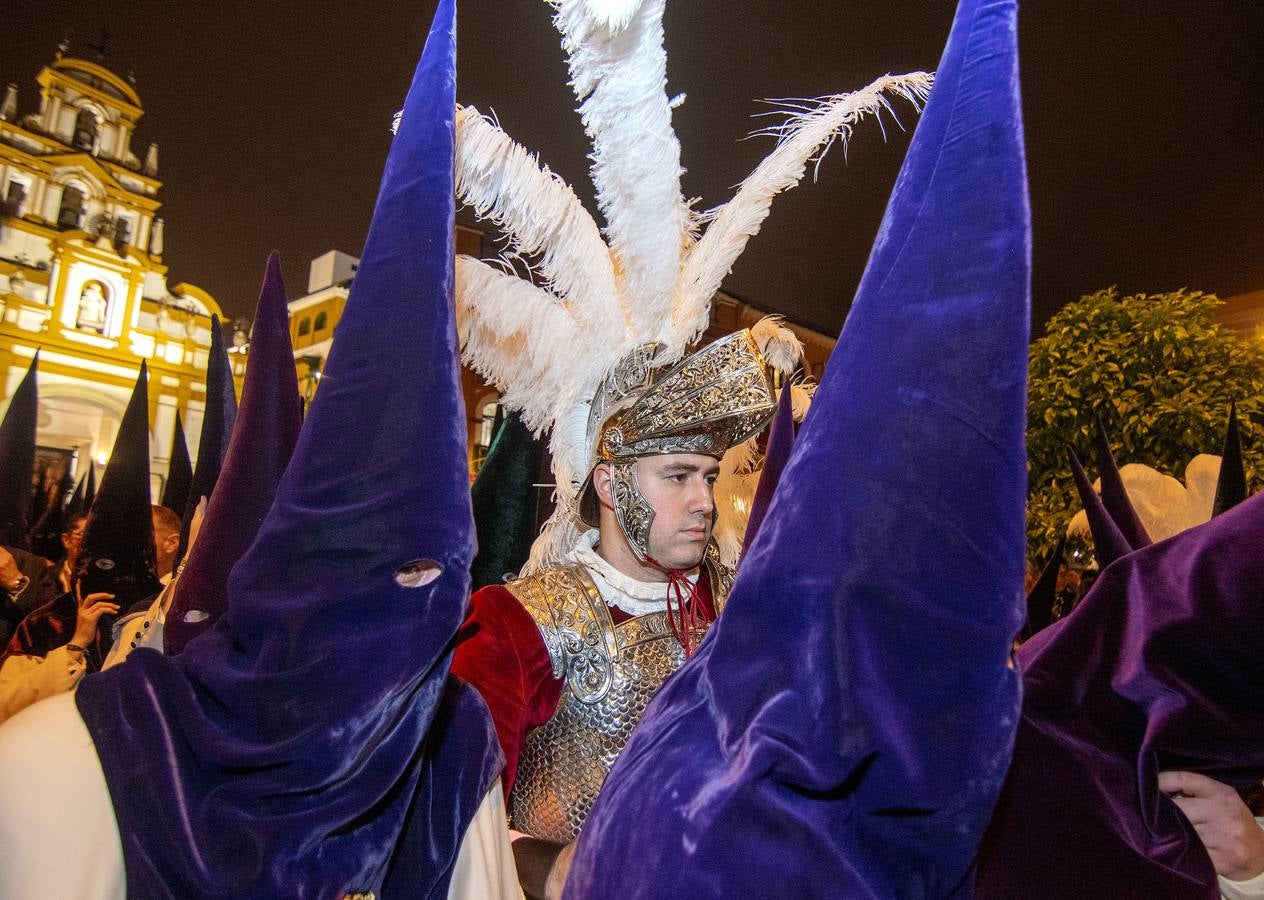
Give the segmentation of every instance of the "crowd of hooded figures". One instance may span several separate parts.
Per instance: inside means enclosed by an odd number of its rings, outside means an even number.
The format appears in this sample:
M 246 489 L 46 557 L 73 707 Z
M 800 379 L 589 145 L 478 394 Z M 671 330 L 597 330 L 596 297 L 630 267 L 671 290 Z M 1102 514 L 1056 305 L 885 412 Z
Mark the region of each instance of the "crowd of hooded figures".
M 39 359 L 12 395 L 0 431 L 0 804 L 0 896 L 600 898 L 731 897 L 1264 898 L 1264 826 L 1252 816 L 1264 774 L 1263 498 L 1248 495 L 1236 418 L 1231 416 L 1214 500 L 1198 523 L 1168 535 L 1143 519 L 1099 428 L 1095 484 L 1072 453 L 1095 563 L 1069 575 L 1061 546 L 1048 561 L 1027 560 L 1025 430 L 1031 243 L 1016 42 L 1017 0 L 961 0 L 936 75 L 885 76 L 864 89 L 794 106 L 770 155 L 720 208 L 698 214 L 680 193 L 681 149 L 670 123 L 660 0 L 553 0 L 592 156 L 600 228 L 566 184 L 477 110 L 457 105 L 455 0 L 440 0 L 399 117 L 363 254 L 316 397 L 305 411 L 298 395 L 279 258 L 268 258 L 239 403 L 216 322 L 196 464 L 152 504 L 146 370 L 142 366 L 101 481 L 34 500 Z M 921 117 L 840 337 L 820 384 L 804 384 L 794 335 L 775 320 L 704 342 L 712 296 L 773 203 L 827 146 L 897 100 L 913 103 Z M 471 492 L 459 368 L 462 360 L 498 388 L 506 416 Z M 453 250 L 457 201 L 503 231 L 513 252 L 536 260 L 533 281 Z M 542 522 L 534 498 L 543 458 L 553 473 L 554 507 Z

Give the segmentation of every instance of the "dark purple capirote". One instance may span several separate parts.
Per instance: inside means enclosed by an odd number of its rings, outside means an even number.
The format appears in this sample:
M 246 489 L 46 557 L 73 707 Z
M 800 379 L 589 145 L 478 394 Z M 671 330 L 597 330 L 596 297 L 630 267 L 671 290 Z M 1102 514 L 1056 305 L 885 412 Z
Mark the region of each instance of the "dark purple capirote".
M 728 605 L 695 656 L 664 685 L 616 763 L 580 836 L 566 892 L 567 898 L 902 898 L 959 896 L 967 892 L 971 864 L 1004 779 L 1019 711 L 1019 677 L 1011 662 L 1012 642 L 1023 622 L 1026 367 L 1029 329 L 1030 230 L 1020 112 L 1015 0 L 961 0 L 936 82 L 896 185 L 851 311 L 763 524 L 745 556 Z
M 474 545 L 454 308 L 455 6 L 441 0 L 387 162 L 370 232 L 320 387 L 273 504 L 252 546 L 230 575 L 227 614 L 177 656 L 137 650 L 126 663 L 82 682 L 76 701 L 95 742 L 113 799 L 126 863 L 128 897 L 224 898 L 339 897 L 350 891 L 389 897 L 444 897 L 462 835 L 502 764 L 485 705 L 473 692 L 447 678 L 454 638 L 465 613 Z
M 237 411 L 237 400 L 231 366 L 223 337 L 223 328 L 217 315 L 211 315 L 211 335 L 205 389 L 205 405 L 196 461 L 184 509 L 175 511 L 182 514 L 183 524 L 176 562 L 182 560 L 187 550 L 189 531 L 195 510 L 202 499 L 211 497 L 225 458 Z
M 1100 417 L 1095 417 L 1096 453 L 1100 481 L 1102 503 L 1131 549 L 1135 550 L 1148 545 L 1152 542 L 1132 504 L 1118 468 L 1117 462 L 1110 446 L 1108 434 Z
M 1190 769 L 1242 789 L 1264 778 L 1264 708 L 1259 701 L 1264 678 L 1264 627 L 1259 586 L 1264 583 L 1264 496 L 1256 495 L 1198 527 L 1129 554 L 1107 567 L 1072 614 L 1033 637 L 1020 651 L 1024 689 L 1023 711 L 1012 766 L 980 859 L 978 896 L 998 900 L 1028 895 L 1055 900 L 1090 897 L 1215 900 L 1219 895 L 1211 863 L 1191 825 L 1157 786 L 1157 772 L 1164 769 Z
M 250 547 L 273 501 L 279 483 L 294 450 L 303 418 L 289 331 L 287 302 L 278 253 L 269 256 L 253 323 L 249 358 L 241 398 L 226 454 L 196 543 L 176 584 L 163 635 L 166 653 L 180 653 L 192 638 L 212 627 L 228 607 L 227 587 L 230 570 Z

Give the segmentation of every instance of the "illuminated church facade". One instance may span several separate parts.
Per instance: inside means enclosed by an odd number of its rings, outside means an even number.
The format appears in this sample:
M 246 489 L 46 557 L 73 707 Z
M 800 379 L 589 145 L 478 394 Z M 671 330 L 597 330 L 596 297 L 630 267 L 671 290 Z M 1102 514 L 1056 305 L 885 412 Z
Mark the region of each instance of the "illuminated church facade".
M 204 406 L 204 383 L 211 332 L 211 315 L 221 311 L 209 294 L 190 284 L 167 285 L 157 146 L 149 143 L 141 159 L 133 149 L 134 132 L 144 110 L 134 84 L 98 63 L 67 56 L 65 43 L 54 60 L 38 73 L 35 109 L 21 110 L 19 85 L 9 84 L 0 103 L 0 392 L 1 411 L 39 350 L 40 415 L 37 438 L 42 459 L 82 472 L 89 461 L 105 464 L 142 360 L 148 364 L 153 486 L 158 497 L 169 463 L 176 412 L 182 416 L 191 452 L 195 455 Z

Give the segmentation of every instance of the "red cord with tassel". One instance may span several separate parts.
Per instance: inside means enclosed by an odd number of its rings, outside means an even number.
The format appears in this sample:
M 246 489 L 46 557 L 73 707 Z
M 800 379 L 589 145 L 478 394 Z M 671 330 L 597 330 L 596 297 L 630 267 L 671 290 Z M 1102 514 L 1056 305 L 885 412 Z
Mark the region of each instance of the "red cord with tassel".
M 691 581 L 684 570 L 667 568 L 652 558 L 647 556 L 647 561 L 668 575 L 666 611 L 668 626 L 684 650 L 686 658 L 690 657 L 697 647 L 696 636 L 705 621 L 700 609 L 701 601 L 699 593 L 700 572 L 698 579 Z

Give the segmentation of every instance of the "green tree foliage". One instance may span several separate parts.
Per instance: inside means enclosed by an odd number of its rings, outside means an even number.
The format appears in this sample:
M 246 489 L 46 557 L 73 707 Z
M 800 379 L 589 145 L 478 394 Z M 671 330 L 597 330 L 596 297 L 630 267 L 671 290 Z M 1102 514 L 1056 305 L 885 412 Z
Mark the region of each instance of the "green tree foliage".
M 1101 414 L 1120 464 L 1143 462 L 1183 481 L 1185 466 L 1196 453 L 1220 453 L 1231 401 L 1237 402 L 1248 482 L 1253 491 L 1260 479 L 1252 451 L 1264 414 L 1264 345 L 1241 339 L 1212 319 L 1221 302 L 1215 296 L 1194 291 L 1120 297 L 1114 287 L 1082 297 L 1052 317 L 1031 352 L 1027 443 L 1029 475 L 1028 537 L 1033 558 L 1045 558 L 1079 506 L 1065 450 L 1073 444 L 1092 472 L 1093 413 Z

